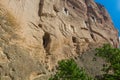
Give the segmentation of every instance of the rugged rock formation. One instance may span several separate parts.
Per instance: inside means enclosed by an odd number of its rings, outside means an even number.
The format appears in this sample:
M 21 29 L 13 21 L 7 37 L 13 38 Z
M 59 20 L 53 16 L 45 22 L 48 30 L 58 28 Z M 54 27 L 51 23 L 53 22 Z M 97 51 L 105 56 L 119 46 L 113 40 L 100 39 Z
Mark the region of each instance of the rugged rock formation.
M 51 71 L 54 71 L 57 63 L 59 60 L 78 56 L 84 52 L 90 49 L 91 44 L 94 44 L 98 46 L 102 44 L 107 42 L 114 46 L 114 47 L 118 47 L 118 42 L 119 42 L 117 29 L 115 29 L 109 16 L 105 9 L 102 5 L 96 3 L 92 0 L 0 0 L 0 74 L 1 80 L 47 80 L 47 79 L 51 73 Z

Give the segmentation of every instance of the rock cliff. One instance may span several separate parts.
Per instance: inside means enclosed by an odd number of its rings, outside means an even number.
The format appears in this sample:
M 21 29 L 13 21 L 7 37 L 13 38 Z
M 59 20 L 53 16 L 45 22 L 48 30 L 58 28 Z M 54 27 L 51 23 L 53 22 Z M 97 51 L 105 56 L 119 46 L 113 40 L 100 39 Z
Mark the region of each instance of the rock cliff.
M 69 58 L 72 57 L 76 57 L 82 54 L 86 51 L 92 49 L 88 46 L 94 45 L 92 44 L 97 45 L 94 47 L 98 47 L 101 45 L 105 43 L 109 43 L 115 47 L 118 47 L 119 40 L 118 37 L 118 31 L 115 29 L 113 24 L 109 15 L 103 6 L 97 3 L 96 3 L 92 0 L 0 0 L 0 76 L 1 80 L 47 80 L 52 71 L 54 71 L 58 60 Z

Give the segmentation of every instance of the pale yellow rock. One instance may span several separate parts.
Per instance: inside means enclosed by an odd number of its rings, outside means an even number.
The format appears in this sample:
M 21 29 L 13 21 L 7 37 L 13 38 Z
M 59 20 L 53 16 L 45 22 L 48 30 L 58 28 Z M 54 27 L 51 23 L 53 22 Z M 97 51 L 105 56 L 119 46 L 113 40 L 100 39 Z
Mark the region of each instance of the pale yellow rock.
M 111 44 L 112 46 L 117 47 L 119 46 L 118 32 L 114 27 L 110 18 L 104 7 L 101 5 L 96 3 L 92 0 L 0 0 L 0 54 L 0 63 L 7 63 L 4 65 L 11 65 L 4 68 L 8 69 L 3 73 L 3 76 L 6 72 L 7 74 L 11 79 L 13 78 L 16 80 L 34 80 L 35 78 L 39 78 L 42 80 L 46 80 L 45 78 L 40 76 L 46 76 L 50 75 L 50 72 L 54 70 L 59 60 L 65 59 L 78 56 L 91 48 L 88 47 L 92 44 L 96 44 L 97 46 L 101 45 L 106 42 Z M 12 71 L 9 71 L 9 68 L 13 68 Z M 39 74 L 39 73 L 44 72 L 44 74 L 37 75 Z M 15 66 L 17 65 L 21 65 L 21 67 Z M 3 68 L 5 66 L 0 64 Z M 8 55 L 9 59 L 6 57 Z M 30 68 L 32 69 L 27 69 Z M 21 72 L 23 73 L 18 73 Z

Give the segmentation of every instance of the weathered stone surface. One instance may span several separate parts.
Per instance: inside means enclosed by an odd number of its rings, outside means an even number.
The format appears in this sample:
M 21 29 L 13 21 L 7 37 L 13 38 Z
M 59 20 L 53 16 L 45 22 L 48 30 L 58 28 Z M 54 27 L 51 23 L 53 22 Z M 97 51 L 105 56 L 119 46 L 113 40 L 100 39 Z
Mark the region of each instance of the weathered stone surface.
M 92 44 L 96 44 L 98 46 L 104 43 L 109 43 L 115 47 L 118 47 L 118 43 L 119 41 L 118 36 L 118 32 L 114 27 L 109 15 L 108 14 L 103 6 L 94 2 L 93 0 L 0 0 L 0 76 L 2 80 L 47 80 L 52 71 L 54 71 L 57 63 L 59 60 L 78 56 L 91 48 L 89 46 Z

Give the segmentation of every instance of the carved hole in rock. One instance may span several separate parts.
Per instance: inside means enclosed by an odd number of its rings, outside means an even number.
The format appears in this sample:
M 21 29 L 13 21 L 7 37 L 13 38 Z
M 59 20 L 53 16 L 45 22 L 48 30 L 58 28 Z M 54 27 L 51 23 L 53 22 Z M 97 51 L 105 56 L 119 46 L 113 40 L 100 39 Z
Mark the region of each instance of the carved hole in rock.
M 95 38 L 93 34 L 90 34 L 93 40 L 95 41 Z
M 64 9 L 64 10 L 67 14 L 67 9 L 65 8 Z
M 75 55 L 74 59 L 77 60 L 78 59 Z
M 74 9 L 75 9 L 74 5 L 73 8 Z
M 73 43 L 77 43 L 77 41 L 76 37 L 73 36 L 72 39 Z
M 12 69 L 13 73 L 15 70 L 13 67 Z
M 95 17 L 93 16 L 91 16 L 93 22 L 94 20 L 95 22 Z
M 92 15 L 92 19 L 94 20 L 95 19 Z
M 43 37 L 43 45 L 47 53 L 49 53 L 50 44 L 51 40 L 49 32 L 48 34 L 46 31 Z
M 67 15 L 68 13 L 68 9 L 66 8 L 64 8 L 64 11 Z
M 38 24 L 39 27 L 42 28 L 42 24 Z
M 107 16 L 103 15 L 104 20 L 107 21 L 108 20 Z

